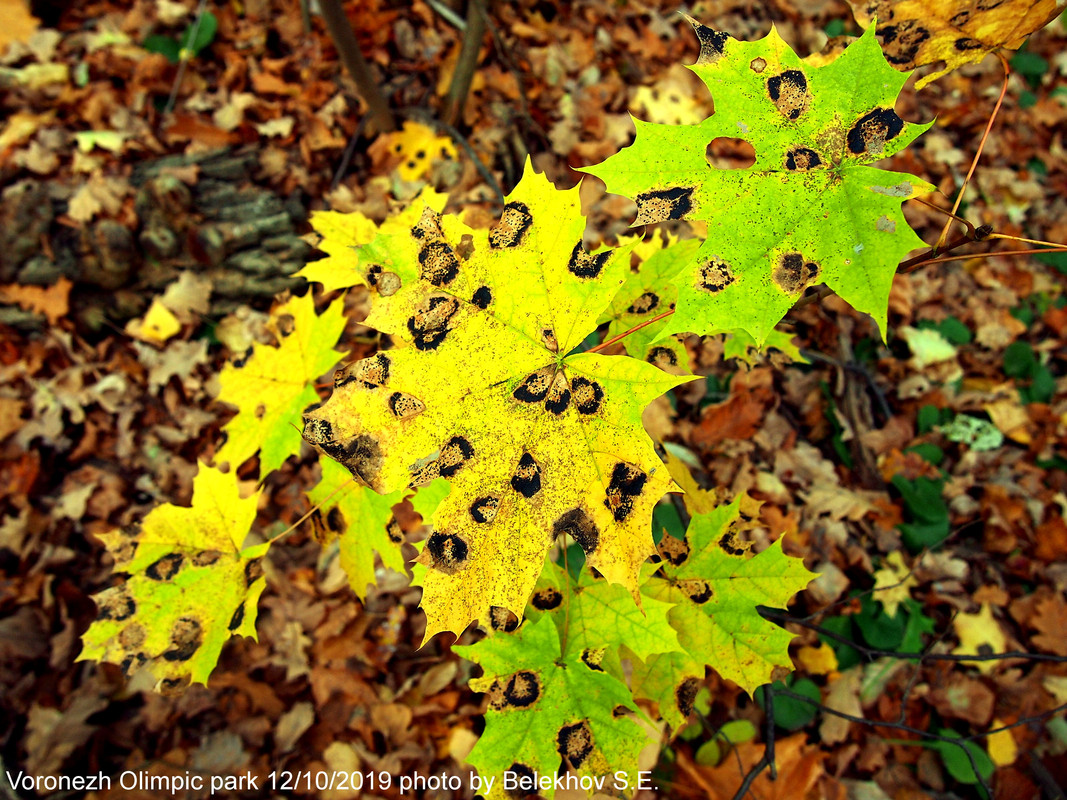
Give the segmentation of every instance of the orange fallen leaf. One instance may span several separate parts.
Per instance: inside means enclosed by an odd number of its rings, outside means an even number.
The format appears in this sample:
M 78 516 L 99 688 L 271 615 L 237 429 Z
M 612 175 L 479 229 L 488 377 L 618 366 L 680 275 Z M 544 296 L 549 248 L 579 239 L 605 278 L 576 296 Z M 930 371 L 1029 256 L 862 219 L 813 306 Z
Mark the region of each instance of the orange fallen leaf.
M 29 4 L 23 0 L 0 0 L 0 17 L 4 22 L 0 29 L 0 54 L 11 43 L 15 41 L 25 42 L 37 30 L 40 21 L 29 13 Z
M 54 325 L 69 312 L 69 296 L 73 283 L 65 277 L 61 277 L 54 285 L 47 287 L 13 284 L 0 287 L 0 302 L 17 305 L 26 310 L 45 315 L 50 325 Z

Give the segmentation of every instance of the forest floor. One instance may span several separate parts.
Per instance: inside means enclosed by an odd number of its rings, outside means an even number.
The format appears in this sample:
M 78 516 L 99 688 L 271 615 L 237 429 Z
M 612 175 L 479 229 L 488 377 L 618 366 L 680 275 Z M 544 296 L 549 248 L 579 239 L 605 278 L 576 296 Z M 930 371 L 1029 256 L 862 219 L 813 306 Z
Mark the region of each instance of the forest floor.
M 515 186 L 527 156 L 561 188 L 632 140 L 634 116 L 661 122 L 697 122 L 713 110 L 708 90 L 686 69 L 699 50 L 690 25 L 672 4 L 603 2 L 496 4 L 456 136 L 411 126 L 400 136 L 372 138 L 356 92 L 317 16 L 308 30 L 298 4 L 266 0 L 206 4 L 219 25 L 181 76 L 151 36 L 181 37 L 198 17 L 192 2 L 94 0 L 44 8 L 41 28 L 0 32 L 0 639 L 0 763 L 33 775 L 267 773 L 277 770 L 363 769 L 392 775 L 457 773 L 480 731 L 486 699 L 466 686 L 473 669 L 438 637 L 418 650 L 425 623 L 407 576 L 385 570 L 362 604 L 306 525 L 271 553 L 256 640 L 231 639 L 208 685 L 161 697 L 111 665 L 75 660 L 96 612 L 92 596 L 116 581 L 98 535 L 140 519 L 160 502 L 188 504 L 199 462 L 209 460 L 234 409 L 217 401 L 220 369 L 260 335 L 274 294 L 307 286 L 291 274 L 314 255 L 308 213 L 318 209 L 361 212 L 379 224 L 429 184 L 472 226 L 489 226 L 500 210 L 487 171 L 505 194 Z M 761 500 L 759 541 L 789 533 L 790 550 L 822 576 L 790 606 L 790 613 L 857 643 L 853 648 L 796 625 L 794 688 L 866 724 L 798 705 L 778 710 L 778 781 L 761 773 L 751 797 L 900 798 L 979 797 L 981 791 L 959 749 L 923 742 L 913 729 L 971 738 L 1000 798 L 1062 797 L 1067 771 L 1067 702 L 1067 260 L 982 254 L 1012 245 L 987 241 L 965 249 L 975 255 L 896 276 L 886 334 L 834 296 L 796 310 L 783 323 L 808 363 L 783 355 L 725 358 L 721 337 L 689 340 L 692 369 L 706 378 L 651 406 L 645 423 L 655 438 L 689 452 L 701 485 Z M 1033 36 L 1014 66 L 1005 101 L 959 212 L 973 224 L 1033 240 L 1067 242 L 1067 27 L 1057 21 Z M 367 0 L 349 8 L 360 44 L 392 105 L 411 123 L 438 115 L 463 35 L 433 5 Z M 1004 80 L 999 60 L 991 56 L 914 92 L 911 78 L 896 108 L 907 121 L 936 121 L 917 142 L 885 164 L 938 186 L 929 202 L 946 210 L 966 174 Z M 699 715 L 662 752 L 656 771 L 662 796 L 730 798 L 762 753 L 764 733 L 715 759 L 704 745 L 729 720 L 749 720 L 762 733 L 762 710 L 738 689 L 709 671 Z M 823 49 L 830 33 L 859 33 L 843 0 L 724 2 L 693 4 L 687 13 L 742 40 L 777 30 L 802 56 Z M 257 525 L 275 534 L 304 516 L 317 467 L 308 447 L 266 479 Z M 636 207 L 589 178 L 581 188 L 593 243 L 625 233 Z M 359 323 L 366 296 L 355 290 L 344 344 L 353 358 L 368 355 L 375 341 Z M 968 662 L 877 657 L 878 650 L 947 654 L 1026 652 L 1040 656 Z M 911 201 L 904 212 L 926 243 L 937 241 L 945 216 Z M 426 534 L 411 512 L 398 514 L 410 542 Z M 157 797 L 116 786 L 92 797 Z M 50 796 L 12 790 L 0 775 L 0 797 Z M 904 546 L 941 530 L 936 547 Z M 400 797 L 395 785 L 363 796 Z M 347 796 L 300 789 L 286 796 Z

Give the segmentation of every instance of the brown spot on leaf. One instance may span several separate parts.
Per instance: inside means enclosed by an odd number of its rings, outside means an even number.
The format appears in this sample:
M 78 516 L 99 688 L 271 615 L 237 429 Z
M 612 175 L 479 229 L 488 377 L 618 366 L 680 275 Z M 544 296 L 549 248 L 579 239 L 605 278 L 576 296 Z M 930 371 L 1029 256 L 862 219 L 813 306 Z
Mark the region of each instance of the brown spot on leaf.
M 465 261 L 471 257 L 475 251 L 474 240 L 472 234 L 462 234 L 460 242 L 456 248 L 456 252 L 459 257 Z
M 593 752 L 593 736 L 587 719 L 572 725 L 563 726 L 557 735 L 557 750 L 563 758 L 565 763 L 578 770 Z
M 390 517 L 386 524 L 386 530 L 388 538 L 395 544 L 401 544 L 404 539 L 403 531 L 398 521 L 395 516 L 390 516 Z
M 567 266 L 569 271 L 578 278 L 597 278 L 611 254 L 609 250 L 598 254 L 590 254 L 586 249 L 582 241 L 578 241 L 573 250 Z
M 191 675 L 187 674 L 179 677 L 165 678 L 160 681 L 158 687 L 158 692 L 164 696 L 175 696 L 182 693 L 191 684 Z
M 458 274 L 459 266 L 459 260 L 452 248 L 445 242 L 437 241 L 426 244 L 418 254 L 418 259 L 421 266 L 420 271 L 420 277 L 437 287 L 444 287 L 453 281 Z
M 648 477 L 643 471 L 633 465 L 623 462 L 618 462 L 613 469 L 611 479 L 606 491 L 605 505 L 612 513 L 617 522 L 624 522 L 633 511 L 634 501 L 642 492 Z
M 736 280 L 727 262 L 716 256 L 701 265 L 698 271 L 697 287 L 714 294 L 722 291 Z
M 469 556 L 469 548 L 466 542 L 457 534 L 434 531 L 426 542 L 426 550 L 430 553 L 433 568 L 450 575 L 455 573 L 465 565 Z
M 661 369 L 666 369 L 677 366 L 678 360 L 677 355 L 673 349 L 661 346 L 651 347 L 646 357 L 646 361 Z
M 569 535 L 581 546 L 584 552 L 588 555 L 595 551 L 599 543 L 599 531 L 591 516 L 583 509 L 578 506 L 567 511 L 554 522 L 552 532 L 554 539 L 564 535 Z
M 665 533 L 658 546 L 658 551 L 663 559 L 675 566 L 679 566 L 688 559 L 690 552 L 689 545 L 685 539 L 679 539 Z
M 627 312 L 633 314 L 646 314 L 658 308 L 660 301 L 659 296 L 653 292 L 649 291 L 644 293 L 639 297 L 627 308 Z
M 408 319 L 407 326 L 413 338 L 415 347 L 420 350 L 435 350 L 445 339 L 451 329 L 450 324 L 453 317 L 459 309 L 459 301 L 452 297 L 440 296 L 432 296 L 422 304 L 413 316 Z
M 541 467 L 528 452 L 524 452 L 512 477 L 510 482 L 513 489 L 527 499 L 534 497 L 541 489 Z
M 188 661 L 200 647 L 202 634 L 202 629 L 199 621 L 191 617 L 181 617 L 176 622 L 171 632 L 170 639 L 171 647 L 162 654 L 162 658 L 168 661 Z
M 638 195 L 634 198 L 638 206 L 638 213 L 634 225 L 682 219 L 693 210 L 693 197 L 696 187 L 674 187 L 666 189 L 649 191 Z
M 386 355 L 380 353 L 375 355 L 347 365 L 337 370 L 334 376 L 334 388 L 340 388 L 356 381 L 365 388 L 372 389 L 377 388 L 385 384 L 389 378 L 390 360 Z
M 571 397 L 571 392 L 568 385 L 563 371 L 556 374 L 545 401 L 545 409 L 556 416 L 562 415 L 570 403 Z
M 245 613 L 245 608 L 243 603 L 238 605 L 234 612 L 228 625 L 228 630 L 232 632 L 237 630 L 243 622 Z
M 766 60 L 761 57 L 756 57 L 750 63 L 750 69 L 754 72 L 758 74 L 763 72 L 767 65 Z
M 142 652 L 128 654 L 122 661 L 120 667 L 127 677 L 131 676 L 149 661 L 148 657 Z
M 555 378 L 555 366 L 549 365 L 529 375 L 516 388 L 512 394 L 515 399 L 525 403 L 540 403 L 546 398 Z
M 767 91 L 770 98 L 779 112 L 788 119 L 796 121 L 807 109 L 811 100 L 806 78 L 803 72 L 794 69 L 785 71 L 779 75 L 773 76 L 767 80 Z
M 606 648 L 586 648 L 581 652 L 580 657 L 581 661 L 592 670 L 600 672 L 604 671 L 601 664 L 606 652 Z
M 600 409 L 604 396 L 604 391 L 598 383 L 582 376 L 576 376 L 571 382 L 571 389 L 576 408 L 581 414 L 588 415 L 594 414 Z
M 954 46 L 957 51 L 964 52 L 971 50 L 978 50 L 986 47 L 982 42 L 968 37 L 962 37 L 955 40 Z
M 376 287 L 380 295 L 384 297 L 389 297 L 393 295 L 402 288 L 402 282 L 399 276 L 395 273 L 390 271 L 381 274 Z
M 701 686 L 701 682 L 693 677 L 685 678 L 676 688 L 675 693 L 675 705 L 684 717 L 688 717 L 694 710 L 694 702 Z
M 509 248 L 519 246 L 532 224 L 532 216 L 528 206 L 522 202 L 512 201 L 505 205 L 500 222 L 489 231 L 489 243 L 491 248 Z
M 134 615 L 137 607 L 133 598 L 123 589 L 108 591 L 97 598 L 99 610 L 98 617 L 102 620 L 109 620 L 122 621 Z
M 730 38 L 728 34 L 691 20 L 700 46 L 700 52 L 696 64 L 712 64 L 718 61 L 725 52 L 725 48 Z
M 801 147 L 797 147 L 787 151 L 785 165 L 787 170 L 797 170 L 802 171 L 814 169 L 821 165 L 821 159 L 817 152 L 809 148 Z
M 362 433 L 354 437 L 342 445 L 329 448 L 324 444 L 320 445 L 324 452 L 334 458 L 367 485 L 373 484 L 382 466 L 382 453 L 377 440 L 367 433 Z
M 471 300 L 472 304 L 483 310 L 487 309 L 492 301 L 492 294 L 489 287 L 483 285 L 476 290 L 473 295 Z
M 707 582 L 699 579 L 689 579 L 684 581 L 680 582 L 680 587 L 689 599 L 696 604 L 703 604 L 709 601 L 713 595 L 713 591 Z
M 848 131 L 847 138 L 848 149 L 854 154 L 870 153 L 876 155 L 881 154 L 884 149 L 885 143 L 898 135 L 903 130 L 904 122 L 891 108 L 877 108 L 859 119 L 853 127 Z
M 121 647 L 128 651 L 134 650 L 140 647 L 144 642 L 147 636 L 145 628 L 140 623 L 131 623 L 123 628 L 118 635 L 118 642 Z
M 397 417 L 405 419 L 417 415 L 425 410 L 425 406 L 423 402 L 412 395 L 400 392 L 394 392 L 389 398 L 389 407 L 392 413 Z
M 881 35 L 886 60 L 895 65 L 904 65 L 913 63 L 922 44 L 930 38 L 930 32 L 920 24 L 918 20 L 910 19 L 897 24 L 889 25 L 882 28 L 877 32 Z
M 162 581 L 166 581 L 172 579 L 182 566 L 184 558 L 181 554 L 173 553 L 162 557 L 148 567 L 145 571 L 146 576 L 153 580 Z
M 264 575 L 264 570 L 262 564 L 263 558 L 259 557 L 248 560 L 244 570 L 246 585 L 249 586 Z
M 505 608 L 497 606 L 491 606 L 489 614 L 490 625 L 494 630 L 508 632 L 514 631 L 519 626 L 519 618 L 512 612 Z
M 420 221 L 411 229 L 411 233 L 414 238 L 423 241 L 428 241 L 443 238 L 443 232 L 440 226 L 440 215 L 427 207 L 423 211 Z
M 492 523 L 496 516 L 499 508 L 500 499 L 493 496 L 485 496 L 477 499 L 472 503 L 469 509 L 470 514 L 475 523 L 486 524 Z
M 453 477 L 468 459 L 474 457 L 474 449 L 466 438 L 459 436 L 454 436 L 442 446 L 437 462 L 441 476 L 447 478 Z
M 498 678 L 489 689 L 490 705 L 495 710 L 500 711 L 511 708 L 528 708 L 538 701 L 542 693 L 539 676 L 535 672 L 528 670 L 522 670 L 517 672 L 505 681 Z
M 559 591 L 551 587 L 548 587 L 535 591 L 531 599 L 531 603 L 535 609 L 542 611 L 550 611 L 556 609 L 562 604 L 563 596 Z
M 222 555 L 221 551 L 213 550 L 203 550 L 195 553 L 190 557 L 191 563 L 198 567 L 210 566 L 218 562 Z
M 788 253 L 782 255 L 772 274 L 772 278 L 777 286 L 787 294 L 797 294 L 819 276 L 820 269 L 817 263 L 805 261 L 804 257 L 799 253 Z

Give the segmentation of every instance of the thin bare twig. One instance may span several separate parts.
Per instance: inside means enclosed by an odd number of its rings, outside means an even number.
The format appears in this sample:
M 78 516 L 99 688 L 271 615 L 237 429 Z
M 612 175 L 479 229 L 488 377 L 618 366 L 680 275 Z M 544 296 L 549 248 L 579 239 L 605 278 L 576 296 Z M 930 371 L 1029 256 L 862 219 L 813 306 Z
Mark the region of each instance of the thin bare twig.
M 475 0 L 468 0 L 466 24 L 461 49 L 447 94 L 443 115 L 445 122 L 454 126 L 462 122 L 463 110 L 477 65 L 478 56 L 487 28 L 485 12 Z
M 673 308 L 654 317 L 644 321 L 624 332 L 615 336 L 588 350 L 587 353 L 595 353 L 603 350 L 633 333 L 655 322 L 665 318 L 675 313 Z

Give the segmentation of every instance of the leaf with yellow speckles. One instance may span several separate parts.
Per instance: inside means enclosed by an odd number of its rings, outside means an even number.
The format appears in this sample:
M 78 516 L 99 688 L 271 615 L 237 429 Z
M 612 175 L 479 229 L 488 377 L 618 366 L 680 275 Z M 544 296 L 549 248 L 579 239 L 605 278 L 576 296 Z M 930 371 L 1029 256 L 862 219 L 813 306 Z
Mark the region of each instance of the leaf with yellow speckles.
M 99 660 L 120 664 L 128 676 L 147 666 L 158 680 L 157 688 L 166 691 L 179 689 L 191 682 L 206 683 L 224 644 L 232 635 L 256 637 L 255 624 L 258 599 L 265 585 L 260 563 L 269 546 L 269 542 L 242 548 L 255 516 L 259 492 L 242 499 L 234 472 L 224 473 L 202 464 L 193 484 L 192 507 L 165 504 L 151 511 L 140 525 L 99 535 L 115 559 L 115 570 L 129 574 L 125 581 L 94 596 L 99 616 L 83 636 L 83 648 L 78 660 Z
M 582 242 L 585 221 L 580 214 L 577 189 L 558 192 L 528 165 L 523 180 L 508 198 L 500 223 L 488 232 L 469 229 L 457 219 L 427 211 L 406 233 L 386 232 L 360 252 L 360 264 L 380 266 L 397 277 L 396 292 L 379 292 L 366 323 L 410 345 L 376 354 L 337 371 L 332 398 L 305 417 L 304 437 L 380 493 L 448 478 L 452 490 L 433 514 L 433 531 L 423 546 L 413 573 L 422 586 L 428 638 L 441 631 L 461 632 L 474 619 L 487 624 L 492 606 L 521 616 L 554 540 L 568 533 L 586 549 L 590 565 L 636 597 L 639 566 L 652 552 L 651 508 L 673 485 L 640 424 L 642 410 L 652 399 L 689 378 L 667 375 L 647 363 L 619 356 L 569 353 L 590 333 L 622 283 L 630 256 L 627 250 L 588 252 Z
M 454 651 L 482 666 L 483 676 L 470 681 L 471 689 L 489 693 L 486 728 L 466 760 L 478 770 L 483 781 L 492 776 L 494 783 L 487 800 L 540 793 L 550 800 L 554 795 L 553 779 L 562 764 L 587 781 L 608 775 L 607 785 L 611 787 L 615 771 L 625 772 L 631 787 L 637 784 L 638 753 L 650 740 L 630 716 L 636 709 L 626 684 L 581 658 L 581 651 L 571 648 L 563 654 L 559 634 L 551 618 L 525 622 L 514 634 L 487 638 L 474 645 L 453 647 Z M 510 772 L 517 779 L 547 778 L 547 785 L 528 784 L 519 792 L 505 792 L 503 773 Z
M 731 504 L 692 518 L 686 536 L 687 549 L 663 563 L 664 578 L 651 577 L 641 590 L 648 596 L 676 604 L 667 617 L 678 632 L 681 649 L 751 694 L 757 686 L 769 682 L 775 666 L 792 667 L 787 649 L 793 635 L 762 618 L 755 609 L 757 605 L 784 608 L 792 596 L 806 587 L 816 575 L 805 568 L 801 559 L 785 556 L 779 540 L 755 556 L 746 557 L 731 539 L 735 527 L 743 521 L 741 498 Z
M 808 287 L 823 282 L 854 307 L 873 316 L 884 336 L 889 294 L 897 263 L 912 249 L 924 245 L 904 220 L 901 203 L 934 188 L 913 176 L 876 169 L 869 165 L 901 150 L 929 126 L 905 122 L 892 109 L 906 78 L 885 62 L 871 29 L 827 66 L 806 65 L 773 30 L 762 41 L 744 42 L 694 22 L 702 52 L 692 69 L 710 87 L 715 103 L 715 114 L 698 125 L 670 126 L 636 121 L 636 142 L 603 162 L 584 170 L 606 181 L 608 191 L 632 197 L 638 203 L 637 225 L 680 219 L 707 221 L 707 238 L 677 279 L 677 311 L 658 334 L 662 338 L 676 332 L 712 333 L 744 328 L 761 347 L 774 327 Z M 706 152 L 714 139 L 741 138 L 754 147 L 755 162 L 745 170 L 710 167 Z
M 313 299 L 310 292 L 304 297 L 294 297 L 272 311 L 271 327 L 280 343 L 278 347 L 257 343 L 240 364 L 226 364 L 220 375 L 221 390 L 218 399 L 238 407 L 239 413 L 222 428 L 227 438 L 214 459 L 217 464 L 228 462 L 235 469 L 259 450 L 261 477 L 276 469 L 290 456 L 298 452 L 300 443 L 299 421 L 302 413 L 319 400 L 313 382 L 325 373 L 342 357 L 334 348 L 344 328 L 343 300 L 338 299 L 320 315 L 315 314 Z
M 876 18 L 883 49 L 889 62 L 902 71 L 943 61 L 945 66 L 919 79 L 915 85 L 917 91 L 949 72 L 967 64 L 977 63 L 999 48 L 1014 50 L 1021 46 L 1025 38 L 1051 21 L 1064 9 L 1065 0 L 923 0 L 848 0 L 858 23 L 865 28 L 873 25 Z

